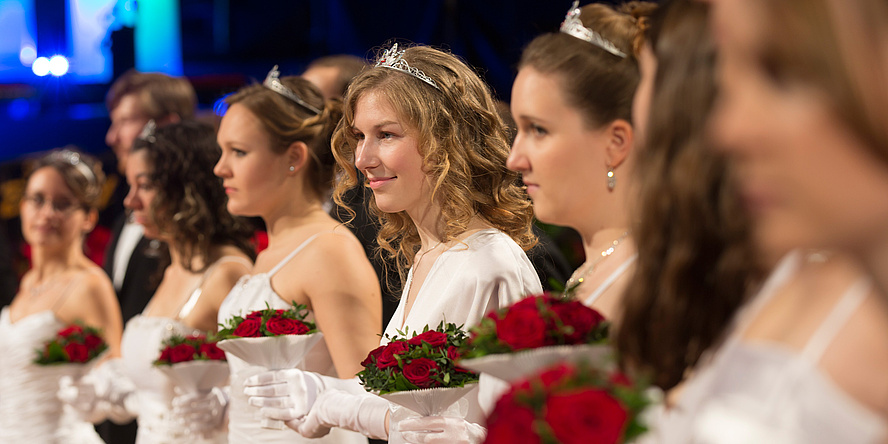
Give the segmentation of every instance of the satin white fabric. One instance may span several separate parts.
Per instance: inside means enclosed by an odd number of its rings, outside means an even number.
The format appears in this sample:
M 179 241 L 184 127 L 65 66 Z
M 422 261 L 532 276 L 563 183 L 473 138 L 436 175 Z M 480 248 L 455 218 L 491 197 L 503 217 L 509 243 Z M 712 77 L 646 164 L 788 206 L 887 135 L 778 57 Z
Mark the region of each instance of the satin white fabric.
M 644 443 L 746 444 L 751 443 L 812 444 L 845 443 L 882 443 L 888 435 L 888 426 L 879 416 L 862 405 L 837 386 L 818 366 L 820 354 L 859 306 L 869 289 L 869 282 L 859 282 L 849 288 L 802 352 L 775 343 L 747 342 L 740 340 L 745 328 L 774 292 L 787 283 L 794 275 L 802 258 L 796 254 L 786 258 L 774 271 L 759 294 L 739 316 L 732 335 L 718 351 L 700 367 L 686 384 L 676 406 L 658 414 L 651 434 L 643 438 Z
M 39 366 L 32 363 L 36 353 L 63 325 L 50 309 L 32 314 L 12 323 L 9 316 L 9 310 L 6 306 L 0 313 L 0 443 L 14 443 L 53 444 L 57 443 L 92 444 L 102 443 L 92 424 L 82 421 L 70 406 L 65 406 L 55 397 L 59 388 L 58 379 L 69 372 L 65 368 L 53 366 Z
M 248 398 L 243 392 L 243 382 L 249 377 L 268 370 L 262 367 L 253 366 L 228 353 L 227 357 L 231 371 L 231 399 L 228 407 L 229 423 L 228 439 L 231 444 L 248 442 L 265 443 L 366 443 L 367 439 L 360 434 L 340 429 L 333 429 L 329 435 L 319 439 L 307 439 L 292 429 L 278 430 L 261 428 L 261 415 L 258 408 L 248 405 Z M 312 236 L 269 272 L 243 277 L 233 288 L 220 307 L 218 319 L 221 324 L 235 315 L 245 315 L 252 311 L 266 308 L 266 302 L 271 308 L 286 309 L 291 307 L 290 303 L 283 300 L 274 290 L 271 285 L 271 278 L 279 269 L 314 239 Z M 335 369 L 326 343 L 322 340 L 308 354 L 300 369 L 314 372 L 324 375 L 336 377 Z
M 437 258 L 417 295 L 410 312 L 405 318 L 405 305 L 409 287 L 405 285 L 399 305 L 385 331 L 386 336 L 399 336 L 397 331 L 408 327 L 411 332 L 421 331 L 427 324 L 434 329 L 441 321 L 463 325 L 467 329 L 479 323 L 485 314 L 490 311 L 508 306 L 529 295 L 542 293 L 542 288 L 538 276 L 523 250 L 507 234 L 495 229 L 485 229 L 471 235 L 462 243 L 448 249 Z M 469 410 L 465 420 L 483 425 L 484 415 L 478 401 L 478 389 L 468 393 Z M 383 337 L 382 344 L 389 342 Z

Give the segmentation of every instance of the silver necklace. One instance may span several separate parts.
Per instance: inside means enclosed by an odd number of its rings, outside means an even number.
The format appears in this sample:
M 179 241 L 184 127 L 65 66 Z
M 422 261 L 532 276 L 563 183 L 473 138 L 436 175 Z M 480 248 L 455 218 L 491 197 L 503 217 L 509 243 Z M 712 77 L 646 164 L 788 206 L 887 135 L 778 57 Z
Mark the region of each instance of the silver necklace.
M 410 273 L 409 274 L 405 287 L 409 290 L 413 280 L 413 276 L 418 268 L 419 264 L 426 254 L 435 249 L 442 244 L 443 241 L 440 241 L 432 247 L 423 252 L 419 253 L 419 257 L 414 264 Z
M 586 263 L 575 271 L 568 280 L 565 285 L 565 293 L 569 293 L 584 282 L 587 275 L 592 272 L 601 261 L 613 254 L 622 241 L 628 237 L 629 232 L 627 230 L 612 242 L 610 246 L 601 252 L 599 256 L 594 259 L 590 264 L 586 265 Z M 581 273 L 578 272 L 585 267 L 585 270 Z

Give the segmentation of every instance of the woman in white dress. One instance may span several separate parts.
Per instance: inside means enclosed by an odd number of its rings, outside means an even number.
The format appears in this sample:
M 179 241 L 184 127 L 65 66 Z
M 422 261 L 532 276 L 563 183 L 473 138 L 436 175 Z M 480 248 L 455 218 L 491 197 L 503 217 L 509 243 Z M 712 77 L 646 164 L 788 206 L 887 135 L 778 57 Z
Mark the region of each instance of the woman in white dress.
M 377 345 L 381 327 L 381 297 L 376 275 L 360 243 L 348 229 L 329 216 L 323 207 L 332 184 L 334 159 L 330 147 L 331 134 L 341 115 L 341 102 L 325 101 L 319 90 L 303 78 L 292 76 L 280 78 L 275 67 L 263 84 L 247 86 L 227 99 L 229 107 L 221 122 L 218 137 L 223 155 L 213 170 L 223 181 L 228 198 L 227 208 L 232 214 L 262 217 L 268 230 L 269 244 L 258 256 L 251 276 L 240 281 L 225 299 L 218 316 L 219 323 L 235 315 L 266 308 L 290 308 L 292 302 L 306 305 L 325 338 L 309 352 L 302 367 L 329 377 L 353 378 L 360 369 L 360 361 Z M 231 395 L 227 405 L 229 442 L 293 443 L 307 441 L 294 431 L 263 428 L 258 408 L 249 405 L 243 391 L 243 380 L 263 370 L 228 354 L 231 371 Z M 225 411 L 224 405 L 184 400 L 181 414 L 196 420 L 211 413 Z M 321 442 L 340 443 L 366 442 L 366 438 L 353 432 L 338 430 Z M 216 421 L 204 421 L 207 427 L 213 427 Z
M 101 329 L 110 349 L 109 356 L 119 356 L 121 315 L 111 283 L 102 270 L 83 254 L 83 239 L 94 227 L 98 217 L 97 208 L 104 179 L 99 163 L 90 156 L 68 149 L 54 151 L 37 160 L 29 177 L 20 206 L 23 237 L 32 251 L 32 268 L 23 276 L 17 295 L 11 304 L 0 313 L 0 443 L 102 443 L 93 427 L 56 398 L 62 372 L 57 368 L 39 366 L 33 363 L 36 351 L 60 329 L 77 321 Z
M 647 441 L 671 443 L 730 443 L 779 442 L 784 443 L 885 442 L 888 384 L 883 376 L 888 369 L 888 312 L 854 261 L 837 254 L 804 254 L 796 251 L 781 261 L 757 295 L 743 305 L 724 335 L 714 326 L 709 335 L 719 337 L 691 370 L 690 364 L 666 360 L 649 350 L 626 347 L 627 362 L 660 371 L 655 377 L 676 383 L 682 373 L 691 375 L 672 394 L 667 410 L 654 424 Z M 649 49 L 643 51 L 642 73 L 655 64 L 646 149 L 659 149 L 657 136 L 684 126 L 702 137 L 710 100 L 677 109 L 673 103 L 687 103 L 698 88 L 713 88 L 715 51 L 707 30 L 708 5 L 681 0 L 668 3 L 653 23 Z M 766 60 L 764 55 L 747 52 L 738 60 L 724 52 L 722 104 L 715 127 L 721 145 L 734 151 L 734 143 L 754 143 L 756 151 L 769 144 L 761 129 L 796 125 L 791 119 L 774 126 L 774 116 L 741 113 L 760 99 L 801 123 L 810 115 L 812 103 L 804 100 L 806 88 L 783 85 L 784 61 L 768 58 L 769 63 L 754 74 L 756 88 L 740 91 L 736 76 L 752 75 L 749 62 Z M 789 248 L 829 246 L 803 227 L 800 209 L 780 177 L 798 166 L 787 164 L 775 170 L 772 157 L 744 155 L 736 158 L 740 190 L 753 221 L 750 237 L 766 260 L 785 254 Z M 736 290 L 726 293 L 715 288 L 694 299 L 700 282 L 712 282 L 721 272 L 728 282 L 708 285 L 727 286 L 731 280 L 742 287 L 741 244 L 734 245 L 736 255 L 724 257 L 720 265 L 710 266 L 717 274 L 674 276 L 672 284 L 653 286 L 649 292 L 660 296 L 646 306 L 663 306 L 673 313 L 672 329 L 704 332 L 699 325 L 712 319 L 706 313 L 687 306 L 712 306 L 717 317 L 744 295 Z M 699 344 L 688 338 L 683 347 L 678 340 L 686 333 L 665 332 L 660 337 L 661 354 L 680 351 L 699 353 Z M 644 322 L 645 302 L 633 299 L 630 287 L 626 320 L 636 326 Z M 762 23 L 735 11 L 719 36 L 726 39 L 738 24 Z M 645 194 L 663 193 L 662 183 L 653 178 Z M 804 132 L 823 130 L 826 126 L 806 121 Z M 734 206 L 730 193 L 722 197 L 722 208 Z M 662 277 L 668 278 L 674 267 L 662 266 Z M 694 220 L 686 209 L 678 220 Z M 648 338 L 657 336 L 653 329 L 642 330 Z M 689 166 L 681 174 L 698 177 Z M 742 27 L 744 37 L 753 28 Z M 676 241 L 674 250 L 685 247 Z M 735 298 L 721 300 L 722 294 Z
M 416 46 L 399 50 L 396 45 L 382 53 L 374 68 L 363 71 L 351 84 L 346 98 L 345 115 L 334 137 L 334 151 L 343 174 L 333 197 L 338 199 L 344 191 L 356 185 L 369 187 L 374 194 L 369 209 L 380 218 L 379 244 L 406 276 L 400 302 L 385 332 L 389 336 L 407 328 L 412 332 L 445 321 L 472 327 L 491 309 L 503 307 L 541 289 L 538 277 L 523 250 L 533 245 L 530 204 L 516 183 L 517 176 L 504 167 L 508 152 L 506 133 L 487 86 L 469 67 L 452 55 L 428 47 Z M 389 439 L 390 418 L 388 401 L 363 391 L 354 380 L 350 388 L 324 380 L 320 391 L 299 389 L 311 375 L 306 372 L 279 372 L 255 377 L 249 390 L 252 402 L 265 406 L 263 413 L 282 420 L 305 436 L 321 436 L 332 427 L 345 427 L 375 438 Z M 461 418 L 444 418 L 421 438 L 430 442 L 478 442 L 484 435 L 475 392 L 468 395 L 469 405 L 468 423 Z M 353 165 L 364 175 L 361 179 L 353 172 Z
M 250 271 L 254 254 L 249 239 L 253 231 L 246 222 L 230 215 L 224 208 L 226 197 L 220 180 L 212 175 L 212 168 L 219 157 L 213 126 L 195 122 L 174 123 L 156 129 L 150 121 L 141 137 L 135 141 L 127 165 L 126 175 L 130 188 L 124 202 L 149 238 L 160 240 L 169 249 L 171 261 L 164 269 L 158 288 L 144 311 L 127 322 L 121 341 L 121 360 L 104 365 L 77 387 L 79 392 L 100 394 L 90 403 L 87 395 L 71 398 L 73 404 L 84 410 L 92 408 L 94 417 L 104 413 L 116 421 L 128 421 L 135 417 L 138 423 L 137 442 L 141 444 L 198 442 L 215 443 L 226 441 L 224 431 L 202 431 L 202 436 L 173 414 L 174 383 L 153 365 L 162 347 L 162 341 L 173 335 L 215 332 L 217 315 L 222 301 L 239 278 Z M 93 387 L 82 387 L 92 381 Z
M 639 79 L 633 44 L 640 32 L 638 22 L 655 5 L 635 2 L 622 13 L 604 4 L 590 4 L 580 8 L 572 7 L 559 32 L 541 35 L 533 40 L 523 52 L 517 77 L 513 86 L 511 107 L 518 129 L 507 166 L 520 174 L 534 205 L 535 216 L 543 222 L 572 227 L 581 235 L 586 259 L 566 284 L 585 303 L 613 319 L 621 296 L 630 276 L 636 253 L 630 230 L 629 207 L 633 189 L 635 157 L 633 147 L 635 137 L 631 119 L 632 97 Z

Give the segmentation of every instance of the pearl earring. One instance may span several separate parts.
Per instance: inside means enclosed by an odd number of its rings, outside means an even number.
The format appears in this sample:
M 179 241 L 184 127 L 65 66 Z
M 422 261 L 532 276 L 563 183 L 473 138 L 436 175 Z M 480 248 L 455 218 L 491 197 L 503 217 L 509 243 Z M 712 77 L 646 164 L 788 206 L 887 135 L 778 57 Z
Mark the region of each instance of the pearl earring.
M 614 171 L 613 167 L 608 167 L 607 176 L 607 186 L 610 191 L 614 190 L 616 184 L 616 180 Z
M 289 167 L 289 171 L 291 172 L 295 171 L 295 166 L 291 165 Z

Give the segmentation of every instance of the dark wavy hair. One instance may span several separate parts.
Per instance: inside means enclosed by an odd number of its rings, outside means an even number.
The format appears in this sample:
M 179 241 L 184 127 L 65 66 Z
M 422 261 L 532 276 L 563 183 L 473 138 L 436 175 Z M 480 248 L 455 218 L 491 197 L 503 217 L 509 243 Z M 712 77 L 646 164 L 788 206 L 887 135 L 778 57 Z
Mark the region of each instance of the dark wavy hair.
M 453 239 L 465 231 L 472 218 L 478 215 L 511 237 L 525 250 L 531 248 L 537 241 L 531 230 L 532 208 L 527 196 L 518 186 L 518 174 L 506 169 L 506 160 L 510 150 L 507 133 L 488 86 L 469 66 L 452 54 L 426 46 L 414 46 L 406 49 L 403 58 L 412 67 L 416 67 L 434 80 L 436 88 L 410 75 L 388 68 L 371 68 L 360 73 L 349 86 L 345 100 L 344 115 L 333 136 L 333 150 L 341 175 L 334 191 L 334 200 L 342 207 L 344 193 L 359 184 L 354 158 L 357 141 L 351 129 L 354 123 L 357 101 L 369 92 L 381 92 L 390 99 L 390 105 L 407 126 L 416 131 L 420 151 L 427 174 L 433 181 L 432 198 L 441 204 L 444 241 Z M 379 210 L 374 199 L 369 199 L 370 212 L 379 219 L 381 227 L 377 237 L 380 247 L 392 257 L 401 273 L 412 264 L 414 256 L 420 247 L 420 239 L 416 227 L 406 213 L 385 213 Z
M 737 196 L 726 158 L 707 143 L 705 136 L 707 119 L 716 96 L 715 69 L 716 49 L 708 28 L 708 4 L 691 0 L 677 0 L 664 5 L 652 16 L 647 42 L 655 53 L 658 63 L 645 144 L 638 151 L 637 172 L 640 184 L 640 193 L 633 231 L 638 250 L 635 275 L 624 294 L 620 328 L 616 334 L 615 343 L 625 366 L 649 373 L 655 384 L 667 390 L 679 383 L 705 350 L 718 343 L 736 312 L 763 276 L 752 244 L 750 221 Z
M 250 240 L 254 230 L 244 219 L 231 215 L 226 208 L 227 197 L 222 186 L 222 179 L 213 175 L 213 168 L 221 154 L 212 125 L 191 121 L 184 121 L 157 128 L 153 135 L 135 140 L 132 153 L 143 151 L 152 170 L 149 178 L 157 193 L 149 211 L 150 216 L 161 232 L 168 233 L 173 239 L 172 246 L 179 249 L 186 269 L 193 272 L 206 270 L 211 247 L 232 244 L 254 260 L 255 252 Z M 194 258 L 203 258 L 203 268 L 194 269 Z

